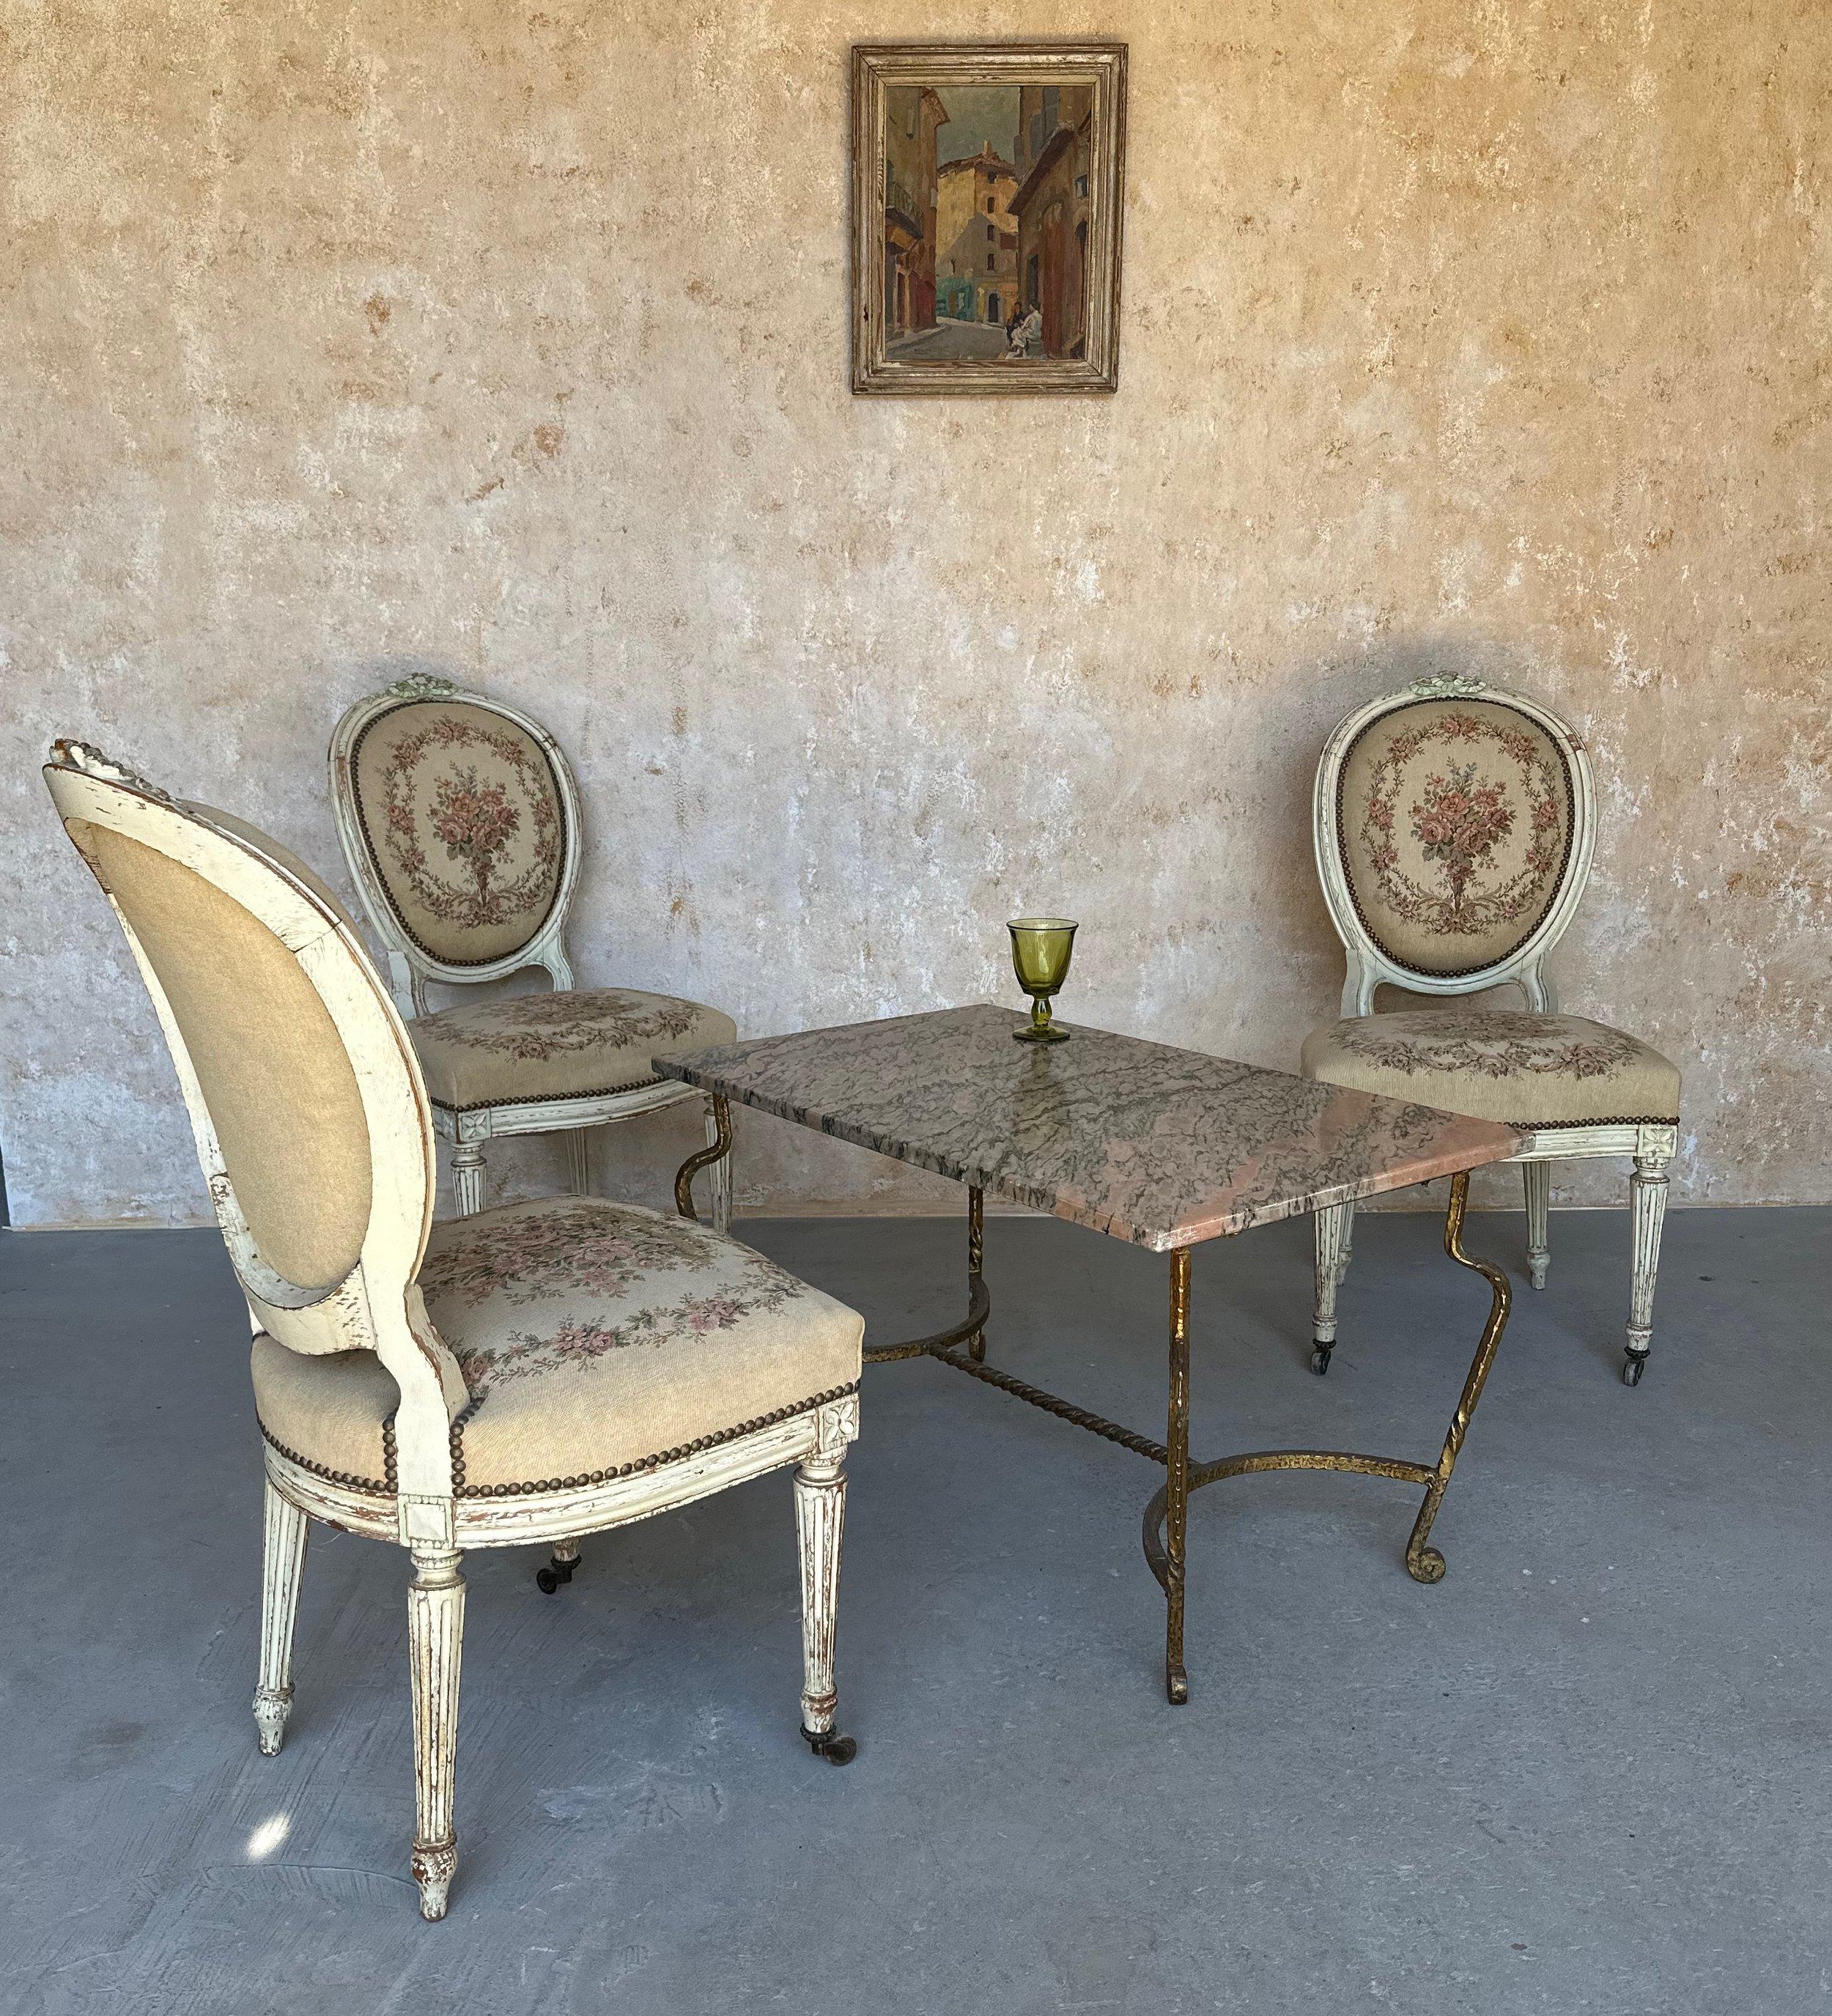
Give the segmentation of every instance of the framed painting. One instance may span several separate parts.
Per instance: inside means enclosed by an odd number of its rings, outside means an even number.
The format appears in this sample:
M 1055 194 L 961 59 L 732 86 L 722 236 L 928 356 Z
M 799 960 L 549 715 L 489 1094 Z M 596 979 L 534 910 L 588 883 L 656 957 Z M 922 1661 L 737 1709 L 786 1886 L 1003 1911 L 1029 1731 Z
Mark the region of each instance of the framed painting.
M 863 394 L 1112 392 L 1117 386 L 1126 68 L 1125 45 L 1112 42 L 1005 41 L 858 45 L 852 52 L 852 390 Z

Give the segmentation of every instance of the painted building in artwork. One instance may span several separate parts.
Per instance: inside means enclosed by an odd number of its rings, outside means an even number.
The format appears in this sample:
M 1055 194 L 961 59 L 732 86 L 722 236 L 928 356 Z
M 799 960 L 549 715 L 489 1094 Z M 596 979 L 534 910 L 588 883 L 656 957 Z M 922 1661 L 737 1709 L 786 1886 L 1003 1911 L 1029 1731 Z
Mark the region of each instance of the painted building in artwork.
M 1085 355 L 1087 291 L 1092 90 L 1089 86 L 1021 88 L 1015 171 L 1020 180 L 1009 206 L 1017 224 L 1017 288 L 1024 307 L 1036 306 L 1042 311 L 1043 355 L 1074 358 Z
M 940 256 L 937 270 L 941 311 L 958 319 L 1000 324 L 1013 311 L 1017 274 L 1017 229 L 1009 205 L 1018 185 L 1015 169 L 986 142 L 977 154 L 944 163 L 938 171 L 937 229 Z
M 936 313 L 937 229 L 937 131 L 948 117 L 944 102 L 933 89 L 898 86 L 886 93 L 884 315 L 888 339 L 934 327 Z

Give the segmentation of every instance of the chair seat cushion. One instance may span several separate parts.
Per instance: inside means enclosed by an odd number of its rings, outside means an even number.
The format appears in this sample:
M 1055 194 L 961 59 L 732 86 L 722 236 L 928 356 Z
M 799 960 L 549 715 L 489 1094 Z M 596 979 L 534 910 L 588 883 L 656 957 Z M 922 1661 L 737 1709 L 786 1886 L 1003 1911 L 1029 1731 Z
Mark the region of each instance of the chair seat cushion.
M 714 1009 L 685 999 L 620 988 L 529 994 L 459 1006 L 412 1021 L 408 1025 L 432 1100 L 453 1110 L 620 1092 L 656 1082 L 650 1060 L 733 1042 L 737 1033 L 732 1019 Z
M 570 1197 L 514 1204 L 434 1226 L 419 1281 L 431 1320 L 461 1367 L 471 1399 L 453 1430 L 461 1496 L 497 1495 L 581 1483 L 650 1467 L 832 1398 L 857 1384 L 863 1319 L 736 1240 L 687 1220 L 597 1199 Z M 389 1488 L 383 1431 L 397 1402 L 394 1381 L 370 1352 L 302 1356 L 264 1335 L 255 1338 L 251 1365 L 262 1431 L 285 1452 L 337 1478 L 379 1491 Z
M 1621 1031 L 1582 1017 L 1462 1006 L 1348 1018 L 1312 1031 L 1302 1048 L 1301 1071 L 1314 1080 L 1411 1101 L 1525 1129 L 1621 1122 L 1675 1123 L 1679 1110 L 1679 1074 L 1676 1067 L 1654 1049 Z

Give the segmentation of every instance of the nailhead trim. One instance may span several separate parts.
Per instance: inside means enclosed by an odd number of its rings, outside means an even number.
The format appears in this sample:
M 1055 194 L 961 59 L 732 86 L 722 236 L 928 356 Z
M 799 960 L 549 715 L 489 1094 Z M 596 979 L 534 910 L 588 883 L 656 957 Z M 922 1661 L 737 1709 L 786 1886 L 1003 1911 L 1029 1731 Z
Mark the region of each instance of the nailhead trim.
M 264 1439 L 280 1454 L 300 1467 L 330 1482 L 377 1496 L 395 1496 L 392 1458 L 391 1422 L 384 1425 L 384 1453 L 387 1459 L 388 1481 L 383 1482 L 333 1470 L 308 1458 L 283 1443 L 259 1423 Z
M 449 1445 L 454 1496 L 465 1496 L 466 1462 L 462 1445 L 462 1430 L 481 1405 L 481 1398 L 473 1398 L 452 1421 L 449 1431 Z
M 505 1107 L 552 1103 L 566 1100 L 616 1096 L 628 1092 L 653 1087 L 668 1082 L 659 1075 L 616 1086 L 541 1095 L 519 1095 L 455 1106 L 436 1099 L 430 1102 L 441 1111 L 457 1114 L 492 1111 Z
M 1637 1115 L 1615 1115 L 1584 1120 L 1509 1121 L 1499 1123 L 1520 1132 L 1547 1131 L 1557 1129 L 1571 1129 L 1609 1125 L 1658 1126 L 1677 1128 L 1680 1122 L 1676 1116 L 1668 1118 Z
M 524 1482 L 459 1488 L 455 1462 L 455 1496 L 466 1498 L 500 1498 L 591 1486 L 646 1473 L 840 1399 L 858 1390 L 856 1381 L 736 1425 L 631 1463 L 585 1474 Z M 453 1424 L 455 1439 L 464 1417 Z
M 470 1487 L 466 1485 L 462 1434 L 481 1402 L 471 1401 L 454 1420 L 450 1431 L 455 1499 L 498 1498 L 588 1487 L 647 1473 L 840 1399 L 859 1390 L 855 1381 L 728 1428 L 631 1463 L 585 1474 L 524 1482 Z M 381 1425 L 386 1481 L 380 1481 L 329 1468 L 288 1447 L 261 1427 L 263 1438 L 279 1453 L 303 1469 L 330 1482 L 373 1495 L 394 1497 L 398 1492 L 393 1413 Z

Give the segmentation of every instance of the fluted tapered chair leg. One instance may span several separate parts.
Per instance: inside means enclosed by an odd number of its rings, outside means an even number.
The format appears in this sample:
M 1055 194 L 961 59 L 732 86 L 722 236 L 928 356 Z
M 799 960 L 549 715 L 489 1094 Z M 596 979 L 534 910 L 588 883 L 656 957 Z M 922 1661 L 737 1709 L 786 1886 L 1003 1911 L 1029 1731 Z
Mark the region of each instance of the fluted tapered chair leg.
M 1315 1294 L 1312 1370 L 1320 1375 L 1326 1373 L 1336 1340 L 1337 1292 L 1348 1262 L 1352 1208 L 1352 1204 L 1321 1208 L 1314 1214 Z
M 479 1141 L 460 1141 L 455 1145 L 452 1155 L 451 1167 L 455 1215 L 463 1217 L 475 1215 L 483 1208 L 485 1150 Z
M 415 1572 L 408 1594 L 416 1788 L 416 1827 L 411 1867 L 420 1891 L 422 1916 L 431 1921 L 444 1917 L 455 1864 L 455 1774 L 465 1586 L 459 1571 L 460 1554 L 453 1550 L 416 1546 L 412 1552 Z
M 794 1487 L 802 1603 L 802 1629 L 804 1669 L 801 1705 L 801 1732 L 815 1753 L 837 1765 L 848 1764 L 856 1753 L 855 1741 L 837 1732 L 836 1635 L 837 1597 L 846 1485 L 842 1453 L 808 1457 L 797 1469 Z
M 1623 1372 L 1625 1384 L 1639 1384 L 1650 1350 L 1652 1313 L 1668 1181 L 1666 1156 L 1637 1156 L 1631 1181 L 1632 1257 L 1631 1306 Z
M 1526 1214 L 1528 1254 L 1531 1286 L 1536 1290 L 1545 1287 L 1549 1262 L 1549 1218 L 1551 1164 L 1542 1161 L 1521 1164 Z
M 279 1751 L 292 1701 L 291 1654 L 308 1526 L 306 1515 L 268 1483 L 265 1488 L 264 1543 L 261 1640 L 257 1686 L 253 1704 L 261 1752 L 271 1756 Z

